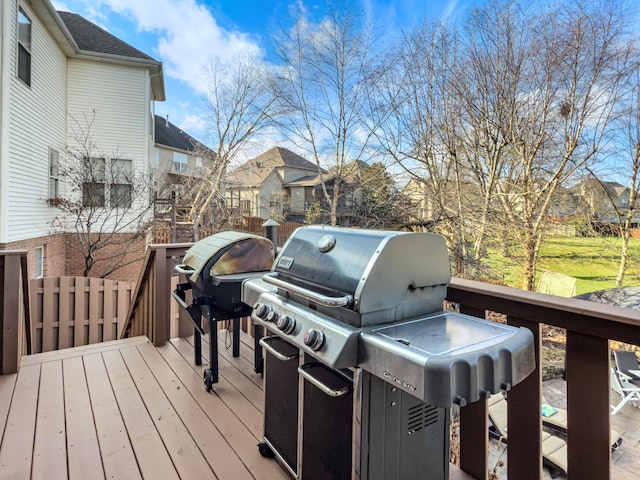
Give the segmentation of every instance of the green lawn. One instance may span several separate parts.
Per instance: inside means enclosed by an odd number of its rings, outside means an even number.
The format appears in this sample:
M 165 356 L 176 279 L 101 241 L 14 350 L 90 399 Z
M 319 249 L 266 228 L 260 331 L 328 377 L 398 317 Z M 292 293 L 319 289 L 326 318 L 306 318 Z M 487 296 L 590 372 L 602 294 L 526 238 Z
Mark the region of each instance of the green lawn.
M 537 278 L 542 270 L 549 270 L 577 278 L 575 295 L 615 287 L 615 280 L 619 266 L 621 242 L 619 238 L 603 238 L 551 237 L 546 239 L 541 247 Z M 495 270 L 502 273 L 506 284 L 520 289 L 522 285 L 521 263 L 515 258 L 504 258 L 499 255 L 497 248 L 490 248 L 486 263 Z M 640 285 L 640 239 L 631 239 L 629 246 L 630 255 L 629 264 L 624 282 L 624 286 Z

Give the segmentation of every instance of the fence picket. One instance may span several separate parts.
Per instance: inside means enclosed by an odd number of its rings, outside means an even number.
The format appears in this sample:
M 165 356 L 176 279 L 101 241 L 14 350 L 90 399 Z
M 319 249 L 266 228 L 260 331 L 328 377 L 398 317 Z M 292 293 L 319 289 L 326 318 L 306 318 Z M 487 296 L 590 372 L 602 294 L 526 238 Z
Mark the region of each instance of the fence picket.
M 43 288 L 42 331 L 42 347 L 43 351 L 51 351 L 57 348 L 56 342 L 54 336 L 54 329 L 57 325 L 57 311 L 55 297 L 59 292 L 58 283 L 59 278 L 51 277 L 49 278 L 44 278 Z
M 116 340 L 117 324 L 117 320 L 114 327 L 114 320 L 113 303 L 114 291 L 111 285 L 106 281 L 103 282 L 103 312 L 102 337 L 102 341 Z M 115 326 L 115 332 L 113 331 Z
M 71 302 L 73 298 L 72 289 L 72 277 L 59 277 L 59 298 L 58 302 L 59 308 L 58 321 L 59 325 L 58 332 L 58 348 L 61 349 L 72 347 L 72 337 L 73 319 L 71 307 Z
M 101 325 L 101 314 L 103 310 L 103 298 L 101 298 L 101 279 L 93 278 L 89 278 L 89 315 L 88 319 L 89 331 L 89 344 L 93 344 L 102 341 L 100 333 Z
M 74 281 L 74 345 L 86 345 L 88 341 L 88 337 L 85 336 L 85 285 L 88 279 L 84 277 L 76 277 Z

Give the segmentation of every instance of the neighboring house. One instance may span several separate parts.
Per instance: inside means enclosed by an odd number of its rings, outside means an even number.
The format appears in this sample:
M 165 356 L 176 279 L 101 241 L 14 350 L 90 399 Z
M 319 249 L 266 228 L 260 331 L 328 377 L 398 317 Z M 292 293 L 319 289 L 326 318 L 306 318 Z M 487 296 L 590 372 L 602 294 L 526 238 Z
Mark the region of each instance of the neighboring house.
M 629 207 L 630 193 L 630 189 L 616 182 L 601 182 L 593 178 L 587 178 L 570 189 L 569 191 L 573 198 L 573 202 L 578 212 L 584 215 L 591 220 L 606 223 L 618 223 L 618 218 L 616 211 L 622 214 L 626 213 Z
M 213 170 L 215 153 L 165 118 L 155 114 L 155 144 L 152 168 L 155 198 L 162 200 L 175 199 L 176 205 L 185 205 L 189 204 L 194 188 L 198 188 L 203 179 Z M 224 185 L 220 188 L 224 192 Z
M 147 172 L 153 155 L 154 141 L 153 102 L 166 100 L 162 63 L 134 48 L 76 14 L 56 11 L 49 0 L 2 0 L 0 7 L 0 249 L 27 249 L 31 276 L 77 275 L 78 269 L 70 238 L 64 235 L 51 235 L 50 223 L 59 212 L 48 200 L 74 194 L 59 173 L 65 165 L 65 153 L 69 147 L 83 148 L 80 136 L 90 134 L 83 142 L 91 143 L 91 152 L 99 152 L 100 160 L 107 169 L 118 156 L 118 162 L 131 172 Z M 114 184 L 93 186 L 102 189 L 104 202 L 108 203 Z
M 323 200 L 322 181 L 328 181 L 325 170 L 320 173 L 317 165 L 283 147 L 275 147 L 246 162 L 227 175 L 227 205 L 242 215 L 267 219 L 303 221 L 307 211 L 314 203 Z

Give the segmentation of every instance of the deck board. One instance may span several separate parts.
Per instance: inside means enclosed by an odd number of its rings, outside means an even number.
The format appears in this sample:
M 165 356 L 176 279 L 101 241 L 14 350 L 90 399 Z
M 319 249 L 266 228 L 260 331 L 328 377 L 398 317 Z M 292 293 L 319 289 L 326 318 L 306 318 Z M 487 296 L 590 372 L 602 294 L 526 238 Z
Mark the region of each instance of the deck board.
M 30 479 L 37 406 L 40 375 L 40 365 L 32 365 L 21 368 L 16 383 L 0 450 L 0 478 Z
M 176 411 L 181 413 L 182 421 L 218 479 L 222 480 L 229 479 L 248 480 L 252 477 L 240 459 L 234 452 L 216 426 L 211 424 L 205 413 L 194 399 L 191 393 L 181 380 L 168 366 L 162 357 L 153 346 L 148 345 L 139 349 L 140 353 L 149 367 L 172 406 Z
M 32 479 L 62 480 L 67 478 L 65 426 L 64 405 L 64 387 L 61 361 L 45 363 L 41 368 L 38 408 L 37 409 L 37 426 L 34 446 Z
M 0 432 L 4 431 L 13 394 L 18 374 L 10 374 L 8 375 L 0 375 Z
M 211 421 L 243 460 L 247 468 L 256 479 L 269 479 L 288 478 L 276 463 L 259 455 L 256 445 L 262 436 L 261 414 L 254 406 L 250 407 L 248 416 L 246 408 L 239 408 L 238 396 L 233 392 L 230 384 L 222 382 L 216 385 L 212 393 L 208 393 L 203 389 L 202 372 L 204 366 L 197 367 L 184 362 L 179 352 L 171 345 L 166 345 L 157 349 L 195 399 Z M 172 343 L 180 343 L 178 339 L 174 339 Z M 259 430 L 253 426 L 260 423 Z
M 81 480 L 91 478 L 104 478 L 104 473 L 100 451 L 86 379 L 82 357 L 68 357 L 63 360 L 64 391 L 65 403 L 65 418 L 69 480 Z M 25 367 L 20 368 L 20 376 Z

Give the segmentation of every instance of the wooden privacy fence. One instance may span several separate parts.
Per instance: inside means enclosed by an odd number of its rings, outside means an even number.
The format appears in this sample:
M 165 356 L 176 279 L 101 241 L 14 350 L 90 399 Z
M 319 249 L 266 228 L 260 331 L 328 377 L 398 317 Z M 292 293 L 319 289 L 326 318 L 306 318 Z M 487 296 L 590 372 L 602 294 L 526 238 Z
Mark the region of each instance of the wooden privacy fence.
M 124 325 L 130 305 L 133 287 L 133 283 L 88 277 L 50 277 L 30 280 L 32 327 L 33 354 L 118 339 Z

